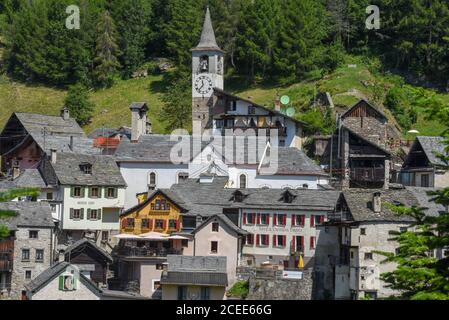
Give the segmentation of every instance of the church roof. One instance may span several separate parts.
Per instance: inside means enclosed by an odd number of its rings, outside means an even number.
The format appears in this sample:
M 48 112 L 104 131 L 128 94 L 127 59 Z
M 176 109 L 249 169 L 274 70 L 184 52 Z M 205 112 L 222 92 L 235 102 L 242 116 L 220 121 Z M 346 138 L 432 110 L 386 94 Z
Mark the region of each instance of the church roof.
M 218 45 L 216 41 L 216 39 L 212 23 L 209 7 L 208 7 L 206 11 L 206 14 L 204 22 L 200 41 L 196 48 L 192 49 L 193 50 L 215 50 L 222 51 Z

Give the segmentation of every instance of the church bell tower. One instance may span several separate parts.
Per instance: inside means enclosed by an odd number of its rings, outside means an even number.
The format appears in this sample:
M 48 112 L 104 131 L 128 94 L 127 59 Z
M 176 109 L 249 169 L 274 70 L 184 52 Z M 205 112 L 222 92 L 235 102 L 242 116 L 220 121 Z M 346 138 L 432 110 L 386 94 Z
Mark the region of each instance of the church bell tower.
M 211 110 L 215 103 L 214 88 L 224 90 L 224 51 L 219 48 L 216 41 L 214 30 L 212 24 L 209 7 L 207 9 L 200 41 L 198 45 L 192 49 L 192 120 L 194 128 L 200 124 L 203 131 L 211 126 Z

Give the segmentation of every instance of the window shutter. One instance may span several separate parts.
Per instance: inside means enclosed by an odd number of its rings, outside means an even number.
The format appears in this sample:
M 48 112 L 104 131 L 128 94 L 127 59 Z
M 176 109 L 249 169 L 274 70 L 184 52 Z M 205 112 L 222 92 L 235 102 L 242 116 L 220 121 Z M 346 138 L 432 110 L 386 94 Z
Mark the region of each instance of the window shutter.
M 295 226 L 296 224 L 296 215 L 292 215 L 292 219 L 291 217 L 292 221 L 292 226 Z
M 165 220 L 163 220 L 163 222 L 162 229 L 165 230 L 166 229 L 166 225 L 167 221 Z
M 301 226 L 304 227 L 305 225 L 305 215 L 301 215 Z
M 320 217 L 320 222 L 321 224 L 325 222 L 325 216 L 323 215 L 321 216 Z
M 243 225 L 246 225 L 247 223 L 247 214 L 245 213 L 243 213 Z
M 72 277 L 72 286 L 73 290 L 76 290 L 77 288 L 77 279 L 74 277 Z
M 72 197 L 73 199 L 74 195 L 74 187 L 71 187 L 70 190 L 70 197 Z
M 314 247 L 314 237 L 310 237 L 310 249 L 313 249 Z
M 63 276 L 59 276 L 59 290 L 64 290 L 64 278 Z
M 273 235 L 273 246 L 276 247 L 277 245 L 277 236 L 275 235 Z
M 283 218 L 283 225 L 287 225 L 286 224 L 287 217 L 284 213 Z
M 85 196 L 85 189 L 87 188 L 81 187 L 80 186 L 81 192 L 81 197 L 84 198 Z
M 292 251 L 295 252 L 296 252 L 296 236 L 293 236 L 292 239 Z
M 153 222 L 154 220 L 153 219 L 149 219 L 149 228 L 150 230 L 153 229 Z
M 127 226 L 127 219 L 125 218 L 122 219 L 122 224 L 121 224 L 123 229 L 125 229 Z
M 102 209 L 98 209 L 97 212 L 97 220 L 101 220 L 102 218 Z
M 70 210 L 70 219 L 73 219 L 74 214 L 74 210 L 72 207 Z
M 315 223 L 314 218 L 316 216 L 312 215 L 310 217 L 310 227 L 314 227 Z
M 276 226 L 277 224 L 277 214 L 274 214 L 273 217 L 273 225 Z
M 88 190 L 88 197 L 91 198 L 92 196 L 92 187 L 89 187 Z
M 118 198 L 118 188 L 114 188 L 113 191 L 114 189 L 113 193 L 113 197 L 115 198 Z
M 258 233 L 256 236 L 256 245 L 259 246 L 260 244 L 260 236 Z
M 87 209 L 87 219 L 90 220 L 91 220 L 91 209 Z
M 84 209 L 83 207 L 80 211 L 80 219 L 83 220 L 84 218 Z
M 257 224 L 260 225 L 261 221 L 261 215 L 259 214 L 257 214 Z

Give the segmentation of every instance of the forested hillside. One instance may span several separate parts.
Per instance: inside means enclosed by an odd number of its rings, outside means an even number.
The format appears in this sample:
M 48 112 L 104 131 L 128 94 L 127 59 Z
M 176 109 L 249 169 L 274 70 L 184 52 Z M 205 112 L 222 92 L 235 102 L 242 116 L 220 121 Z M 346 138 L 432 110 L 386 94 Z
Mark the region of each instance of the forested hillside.
M 298 111 L 296 116 L 311 123 L 311 130 L 323 131 L 327 115 L 308 107 L 317 91 L 330 91 L 340 105 L 350 105 L 355 98 L 354 90 L 386 107 L 404 129 L 417 128 L 429 134 L 440 134 L 438 125 L 428 125 L 423 116 L 423 109 L 444 107 L 449 101 L 444 93 L 449 85 L 449 1 L 442 0 L 226 0 L 0 0 L 0 53 L 1 57 L 0 100 L 3 121 L 15 107 L 37 112 L 55 111 L 63 104 L 67 88 L 76 84 L 84 86 L 95 106 L 88 129 L 102 125 L 127 125 L 129 120 L 123 117 L 128 100 L 149 100 L 154 106 L 151 114 L 156 131 L 163 132 L 181 125 L 188 128 L 190 121 L 190 78 L 191 48 L 197 44 L 206 5 L 210 6 L 218 43 L 226 52 L 226 86 L 230 91 L 252 97 L 258 102 L 270 105 L 277 91 L 291 95 Z M 379 30 L 368 30 L 365 25 L 367 5 L 379 5 L 381 25 Z M 80 9 L 80 29 L 68 30 L 65 25 L 67 5 L 77 4 Z M 173 67 L 170 72 L 160 74 L 156 58 L 168 59 Z M 143 68 L 150 71 L 149 78 L 129 80 L 134 72 Z M 406 83 L 429 87 L 434 90 L 419 89 Z M 347 64 L 357 64 L 357 68 L 349 69 Z

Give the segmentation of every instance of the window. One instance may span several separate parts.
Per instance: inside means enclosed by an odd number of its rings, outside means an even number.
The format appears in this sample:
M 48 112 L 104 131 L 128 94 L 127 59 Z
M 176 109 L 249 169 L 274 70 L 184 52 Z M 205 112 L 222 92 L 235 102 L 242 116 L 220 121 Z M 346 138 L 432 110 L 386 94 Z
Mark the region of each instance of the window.
M 44 250 L 42 249 L 36 249 L 36 256 L 35 258 L 36 262 L 43 262 L 44 260 Z
M 210 288 L 208 287 L 201 287 L 201 300 L 210 300 Z
M 106 193 L 107 198 L 117 198 L 117 189 L 115 188 L 107 188 Z
M 430 181 L 429 176 L 428 174 L 425 174 L 421 175 L 421 187 L 428 187 L 430 186 L 429 179 Z
M 307 189 L 309 188 L 308 184 L 303 184 L 302 188 Z
M 109 241 L 109 232 L 107 231 L 102 231 L 101 238 L 102 241 Z
M 312 237 L 314 236 L 310 237 L 310 248 L 311 250 L 315 249 L 316 243 L 316 237 Z
M 257 235 L 256 237 L 256 241 L 259 246 L 268 246 L 269 244 L 269 235 Z M 260 241 L 257 241 L 258 240 Z
M 209 56 L 205 55 L 203 56 L 201 56 L 200 60 L 199 69 L 200 67 L 200 72 L 208 72 L 209 70 Z
M 188 247 L 188 240 L 186 239 L 182 239 L 182 247 L 184 248 Z
M 362 235 L 366 235 L 366 228 L 361 228 L 360 231 L 361 236 Z
M 256 214 L 254 213 L 244 213 L 243 216 L 243 224 L 247 225 L 256 224 Z
M 292 224 L 293 226 L 297 226 L 304 227 L 305 225 L 305 215 L 293 215 L 292 218 Z
M 230 101 L 229 106 L 229 111 L 236 111 L 237 107 L 237 101 Z
M 294 236 L 293 239 L 293 246 L 296 250 L 294 251 L 299 252 L 303 252 L 304 250 L 304 237 L 302 236 Z
M 53 193 L 50 192 L 46 194 L 46 199 L 49 200 L 53 200 Z
M 248 106 L 248 114 L 250 115 L 254 115 L 256 112 L 256 108 L 253 106 Z
M 212 232 L 219 232 L 219 223 L 217 222 L 213 222 L 212 225 Z
M 30 280 L 32 277 L 32 271 L 30 270 L 26 270 L 25 273 L 25 278 L 26 280 Z
M 81 219 L 81 209 L 71 209 L 72 211 L 72 219 Z
M 150 224 L 149 219 L 142 219 L 141 222 L 141 229 L 148 229 L 150 228 Z
M 314 216 L 313 216 L 315 220 L 315 225 L 318 225 L 324 223 L 325 217 L 326 216 L 320 215 L 316 215 Z
M 285 247 L 286 245 L 286 236 L 284 235 L 273 235 L 273 246 L 276 247 Z
M 57 208 L 56 205 L 57 204 L 50 204 L 51 212 L 54 213 L 58 210 L 55 209 Z
M 186 300 L 187 298 L 187 287 L 185 286 L 178 286 L 178 300 Z
M 34 230 L 30 230 L 29 233 L 29 238 L 32 239 L 38 239 L 38 231 Z
M 94 209 L 89 209 L 88 212 L 88 216 L 89 220 L 99 220 L 100 218 L 100 210 Z
M 215 253 L 214 254 L 218 253 L 218 242 L 216 241 L 211 241 L 211 253 Z
M 64 291 L 74 291 L 76 288 L 76 282 L 74 276 L 70 274 L 71 275 L 61 275 L 59 278 L 59 290 Z
M 169 222 L 169 229 L 172 230 L 177 230 L 178 226 L 178 222 L 177 224 L 178 221 L 174 219 L 170 219 Z
M 91 189 L 90 187 L 90 192 L 89 197 L 92 198 L 99 198 L 100 196 L 100 189 L 97 187 L 92 187 Z
M 164 266 L 163 264 L 156 264 L 156 270 L 163 270 Z
M 269 223 L 270 215 L 268 214 L 260 214 L 260 219 L 259 224 L 261 225 L 265 225 L 265 226 L 269 225 L 270 221 Z
M 354 253 L 352 250 L 350 253 L 350 259 L 354 259 Z
M 73 190 L 73 197 L 79 198 L 82 197 L 82 188 L 80 187 L 74 187 Z
M 87 163 L 83 164 L 81 164 L 80 167 L 81 171 L 85 174 L 92 174 L 92 165 Z
M 178 174 L 178 182 L 180 182 L 188 180 L 189 174 L 184 172 L 182 172 Z
M 157 229 L 163 230 L 164 228 L 164 223 L 165 221 L 161 219 L 156 219 L 155 226 L 156 230 Z
M 30 250 L 28 249 L 22 249 L 22 261 L 30 261 Z
M 161 289 L 161 284 L 159 280 L 153 280 L 153 292 Z
M 132 218 L 127 218 L 126 220 L 126 224 L 127 228 L 134 228 L 134 219 Z
M 274 217 L 274 223 L 272 223 L 276 226 L 284 226 L 286 225 L 287 215 L 285 214 L 275 214 Z
M 247 236 L 246 234 L 245 245 L 252 246 L 254 245 L 254 235 L 252 234 L 248 234 Z
M 247 179 L 246 175 L 242 174 L 241 174 L 239 178 L 239 183 L 240 189 L 246 189 L 247 185 Z
M 373 258 L 373 253 L 369 252 L 368 252 L 364 254 L 364 259 L 367 260 L 372 260 Z
M 237 191 L 234 192 L 233 197 L 233 201 L 236 202 L 242 202 L 244 198 L 244 196 L 241 192 L 237 190 Z
M 156 184 L 156 174 L 153 172 L 152 171 L 149 175 L 148 185 L 149 184 L 151 186 L 155 186 Z

